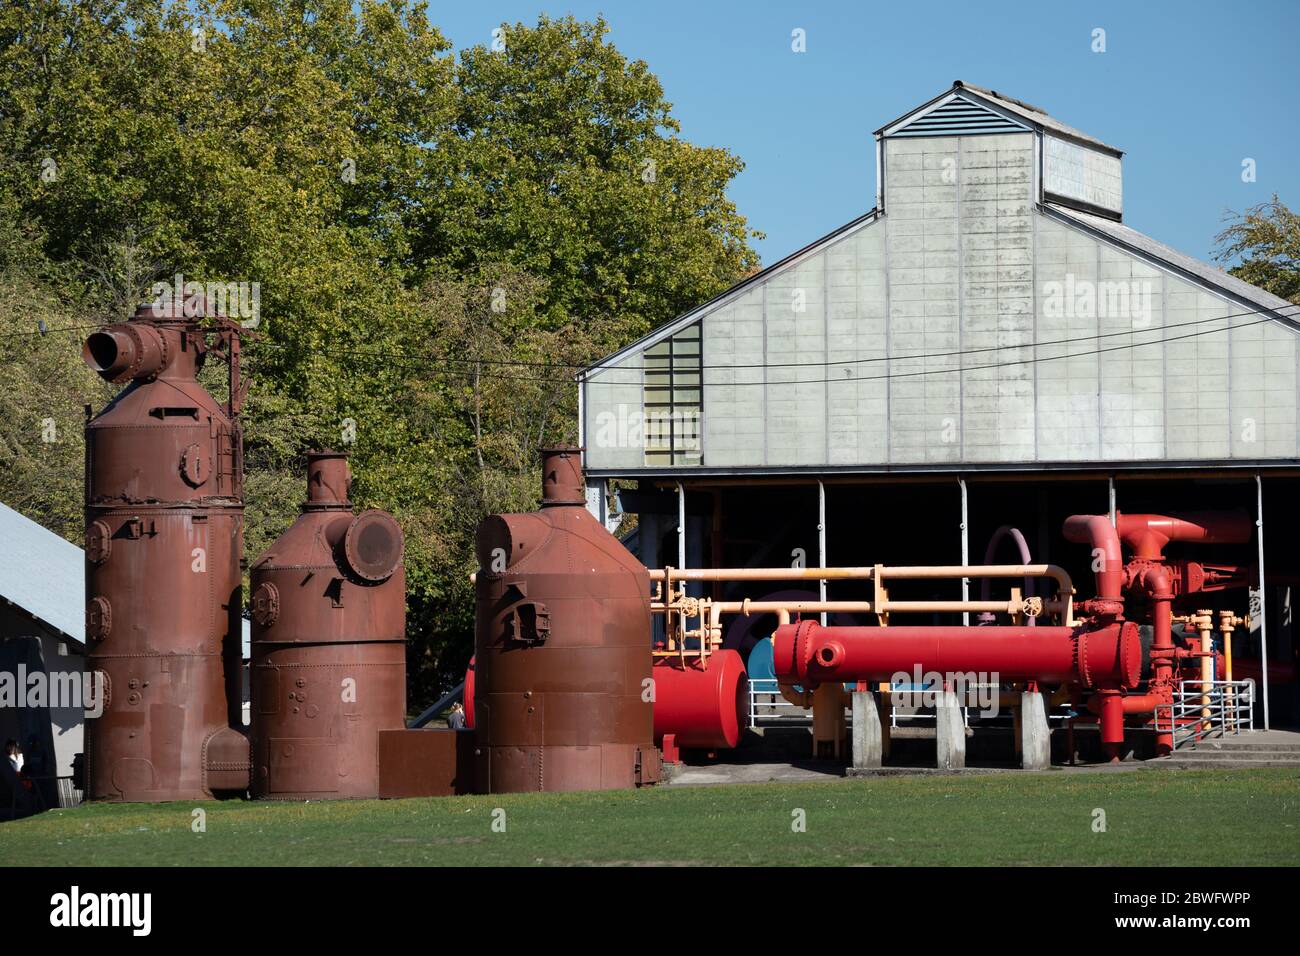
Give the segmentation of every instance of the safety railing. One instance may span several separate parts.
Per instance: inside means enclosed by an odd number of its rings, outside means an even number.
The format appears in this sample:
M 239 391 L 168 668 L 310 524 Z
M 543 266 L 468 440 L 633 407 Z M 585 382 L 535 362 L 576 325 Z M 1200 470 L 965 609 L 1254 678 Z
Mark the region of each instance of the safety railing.
M 752 728 L 762 726 L 793 725 L 809 725 L 813 722 L 811 709 L 801 707 L 786 700 L 779 690 L 778 681 L 774 678 L 749 678 L 749 705 L 748 726 Z
M 1155 712 L 1155 727 L 1157 732 L 1172 733 L 1175 748 L 1187 743 L 1207 738 L 1254 731 L 1253 714 L 1255 698 L 1255 682 L 1251 679 L 1236 681 L 1182 681 L 1176 688 L 1172 704 L 1157 708 Z
M 70 808 L 78 806 L 84 799 L 83 791 L 74 786 L 72 776 L 61 776 L 57 778 L 59 808 Z

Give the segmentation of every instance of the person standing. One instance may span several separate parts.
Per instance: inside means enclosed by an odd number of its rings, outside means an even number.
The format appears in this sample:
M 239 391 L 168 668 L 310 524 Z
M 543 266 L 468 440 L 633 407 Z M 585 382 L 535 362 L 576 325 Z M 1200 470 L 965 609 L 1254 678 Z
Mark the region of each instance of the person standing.
M 465 715 L 463 706 L 459 701 L 453 704 L 447 722 L 449 728 L 455 730 L 461 730 L 465 729 Z
M 22 770 L 24 761 L 22 752 L 16 740 L 11 738 L 7 740 L 5 748 L 7 756 L 12 768 L 16 773 Z

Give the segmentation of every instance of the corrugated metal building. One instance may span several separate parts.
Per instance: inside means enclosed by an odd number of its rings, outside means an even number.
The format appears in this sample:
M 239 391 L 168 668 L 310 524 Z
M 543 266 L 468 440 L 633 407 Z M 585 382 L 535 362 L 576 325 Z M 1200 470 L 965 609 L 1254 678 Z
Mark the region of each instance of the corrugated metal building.
M 44 770 L 32 776 L 48 778 L 71 776 L 73 757 L 82 750 L 84 719 L 81 699 L 72 702 L 48 700 L 41 706 L 20 706 L 38 699 L 32 675 L 38 674 L 45 695 L 74 678 L 79 684 L 84 665 L 84 555 L 82 549 L 0 503 L 0 682 L 0 742 L 14 739 L 23 748 L 31 770 L 40 762 Z M 53 779 L 42 780 L 44 806 L 57 806 L 62 795 Z M 11 780 L 0 786 L 0 798 L 8 802 Z M 18 699 L 25 692 L 32 696 Z
M 978 562 L 995 527 L 1011 523 L 1025 532 L 1039 559 L 1078 567 L 1081 559 L 1059 538 L 1060 520 L 1071 513 L 1242 507 L 1269 519 L 1261 539 L 1222 558 L 1268 570 L 1268 617 L 1254 616 L 1253 643 L 1281 666 L 1292 661 L 1289 576 L 1300 573 L 1290 555 L 1300 449 L 1300 308 L 1158 243 L 1123 224 L 1122 151 L 1003 94 L 959 83 L 876 132 L 877 194 L 875 208 L 584 371 L 580 378 L 582 438 L 597 512 L 609 506 L 604 483 L 639 489 L 621 494 L 624 509 L 641 514 L 641 555 L 646 564 L 774 564 L 805 552 L 809 565 Z

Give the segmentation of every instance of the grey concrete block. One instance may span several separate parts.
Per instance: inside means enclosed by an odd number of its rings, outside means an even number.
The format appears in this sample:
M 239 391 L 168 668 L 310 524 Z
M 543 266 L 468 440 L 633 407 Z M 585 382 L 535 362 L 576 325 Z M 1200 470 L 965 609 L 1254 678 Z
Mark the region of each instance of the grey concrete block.
M 883 734 L 876 694 L 870 691 L 855 691 L 851 693 L 852 709 L 852 764 L 855 769 L 878 768 L 882 766 L 883 746 Z
M 947 770 L 965 768 L 966 737 L 962 711 L 955 693 L 951 691 L 944 691 L 939 700 L 936 709 L 936 730 L 937 768 Z
M 1050 732 L 1045 703 L 1042 692 L 1021 692 L 1021 712 L 1020 727 L 1022 768 L 1032 770 L 1047 769 L 1050 765 Z

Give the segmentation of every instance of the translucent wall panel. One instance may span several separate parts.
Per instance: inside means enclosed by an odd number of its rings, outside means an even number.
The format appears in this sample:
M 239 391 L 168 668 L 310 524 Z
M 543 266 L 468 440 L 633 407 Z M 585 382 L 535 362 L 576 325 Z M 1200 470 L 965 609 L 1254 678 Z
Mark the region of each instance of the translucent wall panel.
M 643 354 L 637 351 L 616 365 L 593 374 L 584 384 L 584 420 L 585 463 L 591 469 L 641 468 L 644 459 Z

